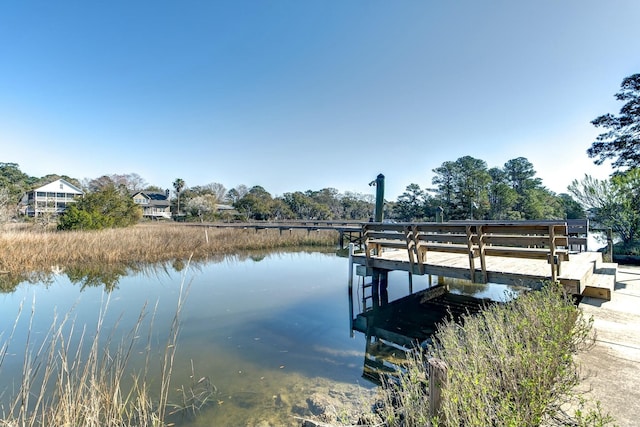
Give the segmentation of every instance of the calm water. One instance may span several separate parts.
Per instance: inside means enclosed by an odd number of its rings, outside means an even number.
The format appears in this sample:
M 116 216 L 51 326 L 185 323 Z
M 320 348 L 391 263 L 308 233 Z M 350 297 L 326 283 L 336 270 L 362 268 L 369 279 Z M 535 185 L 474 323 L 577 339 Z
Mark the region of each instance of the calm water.
M 108 304 L 104 330 L 108 331 L 118 322 L 116 339 L 130 331 L 144 306 L 148 304 L 141 340 L 135 348 L 136 354 L 143 354 L 148 330 L 152 331 L 153 356 L 159 361 L 175 311 L 182 284 L 187 289 L 173 379 L 173 389 L 190 385 L 192 364 L 197 378 L 206 377 L 215 393 L 197 417 L 181 417 L 171 420 L 182 426 L 219 426 L 300 425 L 292 416 L 302 413 L 308 397 L 314 393 L 328 394 L 337 390 L 348 393 L 366 392 L 374 386 L 361 378 L 366 339 L 360 334 L 350 335 L 347 285 L 348 261 L 333 254 L 296 252 L 270 254 L 252 258 L 229 258 L 223 261 L 203 264 L 159 266 L 110 280 L 113 289 L 109 292 L 95 280 L 70 280 L 64 273 L 55 275 L 46 283 L 34 284 L 22 283 L 14 293 L 0 295 L 0 330 L 5 341 L 16 319 L 20 304 L 25 305 L 1 372 L 0 383 L 9 387 L 19 378 L 31 308 L 35 307 L 32 328 L 32 339 L 39 340 L 45 335 L 57 313 L 58 318 L 70 312 L 78 331 L 86 324 L 90 335 L 95 328 L 99 312 Z M 452 291 L 483 297 L 500 298 L 505 288 L 460 282 L 451 284 Z M 408 288 L 407 273 L 394 272 L 389 275 L 390 299 L 406 295 Z M 414 291 L 428 287 L 428 277 L 414 277 Z M 355 280 L 354 285 L 354 305 L 357 314 L 360 300 Z M 143 359 L 141 355 L 131 363 L 132 368 L 142 367 Z M 170 399 L 179 404 L 178 393 Z M 151 368 L 159 371 L 155 362 Z
M 296 405 L 303 405 L 310 394 L 344 386 L 373 387 L 361 378 L 365 343 L 363 336 L 350 337 L 347 289 L 348 261 L 332 254 L 312 253 L 273 253 L 263 257 L 242 259 L 231 258 L 221 262 L 193 265 L 179 272 L 168 266 L 121 277 L 109 296 L 102 286 L 84 286 L 80 283 L 72 283 L 65 274 L 55 275 L 49 283 L 20 285 L 14 293 L 0 295 L 0 329 L 8 336 L 22 302 L 25 306 L 7 357 L 0 373 L 1 384 L 10 385 L 20 371 L 31 306 L 36 304 L 31 335 L 37 339 L 44 336 L 57 312 L 62 315 L 71 311 L 77 327 L 86 323 L 89 331 L 94 330 L 100 309 L 110 297 L 105 323 L 107 330 L 120 319 L 118 329 L 123 334 L 130 330 L 145 303 L 157 305 L 153 327 L 153 342 L 159 355 L 168 334 L 183 280 L 188 290 L 184 307 L 173 383 L 175 388 L 189 384 L 192 360 L 197 378 L 207 377 L 216 389 L 214 398 L 195 419 L 177 419 L 178 425 L 258 425 L 265 420 L 273 425 L 297 424 L 292 418 Z M 147 330 L 152 317 L 150 312 L 145 319 Z M 147 331 L 139 347 L 140 352 L 144 348 Z M 132 367 L 143 363 L 134 359 Z

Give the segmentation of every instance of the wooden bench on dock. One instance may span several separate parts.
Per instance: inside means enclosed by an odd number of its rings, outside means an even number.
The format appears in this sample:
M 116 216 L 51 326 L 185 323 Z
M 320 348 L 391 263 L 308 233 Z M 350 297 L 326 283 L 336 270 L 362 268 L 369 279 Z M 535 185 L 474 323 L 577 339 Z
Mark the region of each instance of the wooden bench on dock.
M 485 281 L 487 277 L 486 256 L 492 256 L 547 260 L 551 267 L 551 279 L 555 282 L 560 272 L 561 262 L 569 260 L 567 229 L 566 223 L 525 223 L 519 224 L 492 224 L 478 225 L 477 229 L 482 270 Z
M 568 239 L 568 246 L 571 251 L 580 252 L 588 251 L 588 243 L 589 221 L 588 219 L 567 219 Z
M 369 223 L 364 225 L 365 253 L 367 259 L 382 255 L 386 249 L 406 250 L 412 270 L 424 275 L 424 266 L 428 261 L 428 252 L 446 252 L 468 255 L 470 276 L 475 282 L 476 260 L 479 258 L 483 281 L 487 283 L 487 257 L 511 257 L 529 259 L 545 260 L 551 265 L 551 280 L 555 281 L 560 273 L 561 262 L 569 259 L 567 223 L 561 222 L 497 222 L 459 221 L 461 222 L 396 224 Z

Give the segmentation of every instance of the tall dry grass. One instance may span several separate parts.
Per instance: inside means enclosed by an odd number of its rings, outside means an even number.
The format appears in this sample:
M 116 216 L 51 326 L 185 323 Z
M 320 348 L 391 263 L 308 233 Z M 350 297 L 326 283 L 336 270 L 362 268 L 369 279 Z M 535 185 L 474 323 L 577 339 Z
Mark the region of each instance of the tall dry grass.
M 126 426 L 149 427 L 159 427 L 167 425 L 167 412 L 172 406 L 169 401 L 173 365 L 179 331 L 180 318 L 186 293 L 183 280 L 175 312 L 160 363 L 160 379 L 150 379 L 150 366 L 156 364 L 152 359 L 152 332 L 155 309 L 151 314 L 149 330 L 145 335 L 143 319 L 148 316 L 147 307 L 143 307 L 134 326 L 118 340 L 117 324 L 109 331 L 103 323 L 109 306 L 109 295 L 103 303 L 94 328 L 76 325 L 69 312 L 61 317 L 55 316 L 50 328 L 42 339 L 32 335 L 31 328 L 35 312 L 35 303 L 32 304 L 21 375 L 16 388 L 1 391 L 10 396 L 0 409 L 0 426 L 15 427 L 51 426 L 70 427 L 122 427 Z M 129 366 L 131 357 L 146 335 L 144 367 L 134 372 Z M 9 340 L 4 342 L 0 348 L 0 368 L 9 348 L 13 332 Z M 21 306 L 16 325 L 23 311 Z
M 259 250 L 303 246 L 315 246 L 334 247 L 337 241 L 337 233 L 330 231 L 308 232 L 304 230 L 294 230 L 281 233 L 277 230 L 210 229 L 184 224 L 159 223 L 161 224 L 140 224 L 134 227 L 93 231 L 46 231 L 36 228 L 5 229 L 0 234 L 0 272 L 18 274 L 36 271 L 48 271 L 54 266 L 63 266 L 67 267 L 93 265 L 140 263 L 152 263 L 182 259 L 204 260 L 211 256 L 235 253 L 241 251 Z

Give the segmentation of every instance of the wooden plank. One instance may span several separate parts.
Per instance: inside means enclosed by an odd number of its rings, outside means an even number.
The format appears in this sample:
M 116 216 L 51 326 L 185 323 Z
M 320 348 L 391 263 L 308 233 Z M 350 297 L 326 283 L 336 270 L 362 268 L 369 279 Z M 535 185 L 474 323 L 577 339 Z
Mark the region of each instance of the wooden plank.
M 405 232 L 389 231 L 378 231 L 366 230 L 366 237 L 370 239 L 385 239 L 389 240 L 400 239 L 405 240 Z
M 547 259 L 551 253 L 549 249 L 541 248 L 504 247 L 503 246 L 485 246 L 485 254 L 491 256 L 525 258 L 538 259 Z M 556 251 L 557 254 L 566 254 L 566 251 Z
M 450 243 L 467 244 L 469 237 L 466 232 L 462 234 L 460 234 L 420 233 L 417 236 L 417 240 L 420 242 Z M 477 236 L 473 235 L 474 239 L 472 240 L 477 241 Z
M 403 249 L 407 247 L 407 244 L 404 238 L 401 240 L 375 239 L 367 240 L 366 243 L 368 245 L 375 245 L 379 246 L 395 248 L 399 248 Z
M 434 251 L 439 252 L 458 253 L 465 254 L 474 253 L 478 252 L 475 250 L 470 251 L 468 245 L 456 244 L 450 244 L 444 243 L 440 244 L 436 243 L 421 243 L 417 245 L 418 250 L 422 250 L 425 252 Z
M 548 236 L 552 233 L 559 236 L 567 236 L 567 228 L 565 224 L 532 224 L 528 223 L 516 225 L 516 224 L 499 225 L 490 223 L 482 226 L 483 234 L 491 234 L 504 235 L 508 234 L 523 235 L 544 235 Z
M 559 236 L 552 239 L 550 236 L 544 236 L 540 235 L 536 236 L 530 235 L 518 235 L 492 234 L 490 235 L 483 235 L 482 238 L 485 244 L 501 246 L 516 246 L 527 247 L 531 246 L 542 247 L 551 247 L 552 242 L 555 242 L 556 246 L 568 246 L 568 238 L 565 236 Z
M 427 233 L 442 234 L 446 233 L 461 234 L 466 234 L 466 224 L 439 223 L 421 223 L 416 225 L 417 230 L 421 233 Z

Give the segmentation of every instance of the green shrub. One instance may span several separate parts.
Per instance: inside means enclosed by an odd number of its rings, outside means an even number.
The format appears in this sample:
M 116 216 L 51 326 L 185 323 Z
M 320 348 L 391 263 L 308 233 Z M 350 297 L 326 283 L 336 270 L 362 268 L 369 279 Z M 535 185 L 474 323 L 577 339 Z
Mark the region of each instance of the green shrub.
M 140 219 L 142 214 L 139 206 L 136 205 L 126 191 L 120 190 L 113 186 L 108 186 L 100 190 L 86 195 L 76 203 L 68 207 L 65 212 L 61 214 L 58 220 L 58 230 L 98 230 L 106 228 L 121 227 L 129 226 L 137 223 Z
M 438 347 L 434 347 L 434 356 L 445 361 L 448 367 L 448 383 L 443 390 L 442 414 L 448 425 L 483 426 L 497 425 L 504 426 L 539 426 L 546 418 L 554 416 L 579 380 L 572 355 L 587 341 L 591 326 L 590 321 L 585 320 L 575 305 L 563 295 L 559 285 L 548 285 L 540 291 L 524 294 L 507 305 L 489 307 L 477 316 L 464 318 L 464 327 L 447 321 L 437 332 Z
M 442 387 L 442 399 L 438 416 L 431 419 L 432 425 L 474 427 L 499 426 L 530 427 L 544 425 L 566 425 L 568 415 L 563 411 L 569 403 L 580 409 L 570 419 L 570 426 L 602 426 L 611 422 L 611 418 L 595 410 L 586 414 L 580 411 L 584 406 L 575 389 L 580 377 L 572 355 L 592 343 L 592 319 L 586 319 L 570 298 L 565 295 L 561 285 L 549 284 L 541 290 L 524 294 L 506 304 L 490 306 L 477 315 L 463 316 L 461 322 L 447 321 L 440 326 L 426 354 L 420 352 L 412 358 L 408 358 L 408 364 L 399 375 L 397 382 L 387 381 L 382 391 L 383 408 L 379 413 L 387 426 L 424 426 L 429 416 L 429 393 L 426 358 L 431 357 L 443 360 L 447 367 L 447 381 Z

